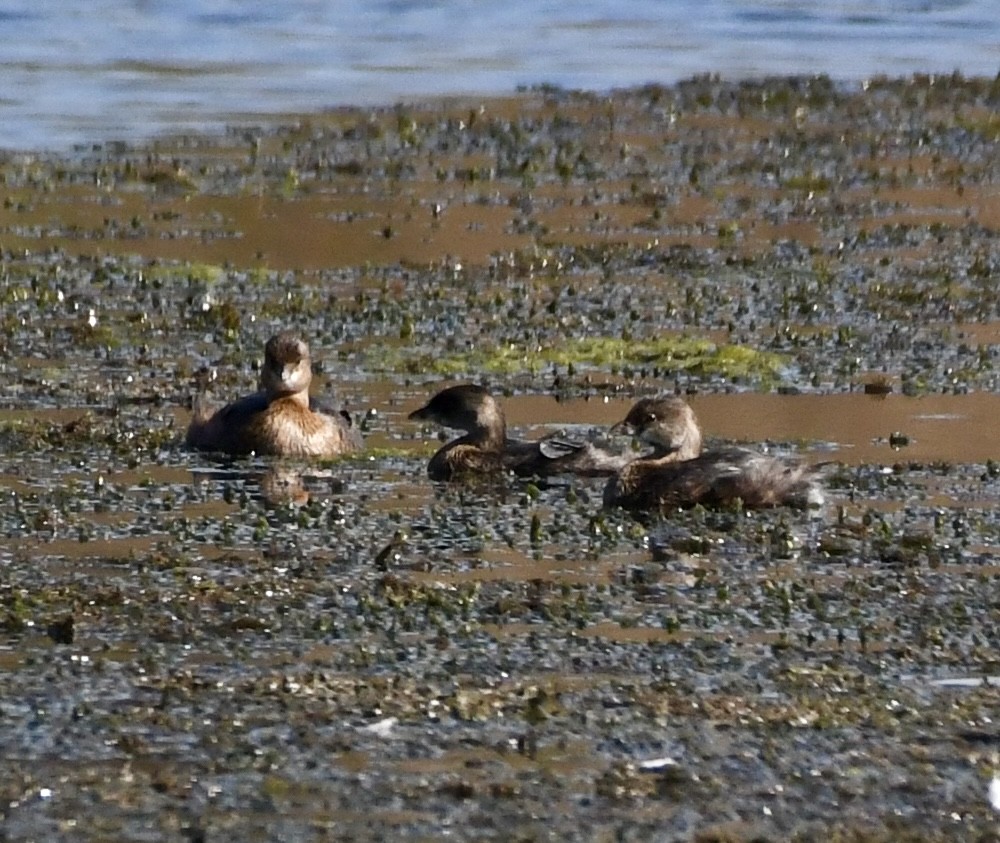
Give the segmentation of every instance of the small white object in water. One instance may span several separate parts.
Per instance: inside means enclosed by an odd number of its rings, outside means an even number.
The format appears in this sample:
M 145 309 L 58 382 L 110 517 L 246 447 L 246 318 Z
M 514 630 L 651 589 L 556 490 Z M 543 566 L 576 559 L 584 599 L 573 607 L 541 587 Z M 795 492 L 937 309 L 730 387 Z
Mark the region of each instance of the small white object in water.
M 1000 812 L 1000 778 L 995 774 L 990 783 L 988 791 L 989 800 L 994 810 Z
M 954 677 L 932 680 L 930 680 L 930 684 L 937 687 L 948 688 L 975 688 L 984 686 L 1000 686 L 1000 676 L 987 676 L 985 677 Z
M 398 718 L 394 717 L 388 717 L 367 726 L 361 727 L 360 731 L 368 732 L 383 738 L 388 737 L 392 729 L 398 722 Z
M 673 759 L 668 757 L 662 757 L 639 762 L 638 767 L 639 770 L 646 772 L 656 772 L 666 768 L 676 766 L 677 762 Z

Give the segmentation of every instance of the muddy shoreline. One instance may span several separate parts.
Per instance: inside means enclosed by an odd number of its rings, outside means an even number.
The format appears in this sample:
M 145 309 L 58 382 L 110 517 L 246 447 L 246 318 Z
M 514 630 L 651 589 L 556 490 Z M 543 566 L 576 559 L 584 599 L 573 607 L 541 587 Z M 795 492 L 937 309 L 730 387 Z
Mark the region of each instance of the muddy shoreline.
M 1000 768 L 1000 526 L 995 428 L 1000 338 L 1000 84 L 958 76 L 875 81 L 855 91 L 818 78 L 731 84 L 708 78 L 605 95 L 544 89 L 504 98 L 309 115 L 282 125 L 51 155 L 0 153 L 1 440 L 0 589 L 0 836 L 4 841 L 413 839 L 997 841 L 1000 831 L 986 791 Z M 563 426 L 598 430 L 621 416 L 635 397 L 669 389 L 687 393 L 713 439 L 762 442 L 822 465 L 829 504 L 820 513 L 687 511 L 649 522 L 601 510 L 599 481 L 513 482 L 491 488 L 433 486 L 423 474 L 435 435 L 405 419 L 442 382 L 481 381 L 503 396 L 512 428 L 529 437 Z M 221 400 L 252 390 L 264 341 L 280 327 L 300 331 L 314 349 L 318 391 L 341 400 L 364 424 L 367 453 L 324 465 L 215 461 L 181 447 L 192 395 L 202 388 Z

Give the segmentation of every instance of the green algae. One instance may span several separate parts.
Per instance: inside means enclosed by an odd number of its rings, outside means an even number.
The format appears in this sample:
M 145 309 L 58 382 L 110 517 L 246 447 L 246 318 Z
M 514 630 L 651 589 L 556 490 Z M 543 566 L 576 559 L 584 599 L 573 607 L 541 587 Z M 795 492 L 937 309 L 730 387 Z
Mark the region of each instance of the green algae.
M 788 190 L 800 191 L 810 193 L 820 193 L 829 191 L 831 186 L 830 180 L 827 177 L 813 173 L 805 174 L 795 175 L 783 180 L 783 187 Z
M 199 262 L 193 262 L 181 265 L 153 263 L 143 268 L 143 273 L 150 281 L 162 281 L 184 279 L 190 284 L 202 284 L 210 287 L 223 281 L 228 274 L 226 269 L 220 266 Z
M 558 344 L 533 346 L 507 344 L 446 355 L 423 353 L 401 348 L 380 350 L 378 359 L 372 360 L 376 353 L 369 350 L 369 364 L 378 371 L 414 374 L 436 374 L 447 378 L 484 372 L 507 376 L 523 373 L 537 374 L 554 367 L 568 369 L 583 367 L 614 373 L 641 367 L 655 368 L 661 375 L 681 373 L 707 378 L 718 377 L 738 382 L 755 381 L 769 386 L 778 382 L 787 362 L 783 355 L 734 344 L 718 344 L 706 339 L 683 336 L 667 336 L 647 340 L 604 337 L 571 338 Z

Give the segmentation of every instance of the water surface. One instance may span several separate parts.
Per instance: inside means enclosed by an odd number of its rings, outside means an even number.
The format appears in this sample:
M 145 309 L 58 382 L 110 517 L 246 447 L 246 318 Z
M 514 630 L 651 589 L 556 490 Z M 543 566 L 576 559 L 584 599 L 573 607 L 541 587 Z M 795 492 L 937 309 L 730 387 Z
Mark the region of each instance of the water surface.
M 852 83 L 876 74 L 901 75 L 923 72 L 994 76 L 1000 66 L 1000 22 L 989 0 L 906 0 L 820 4 L 798 1 L 696 0 L 539 4 L 524 0 L 497 5 L 469 4 L 453 0 L 385 0 L 370 3 L 303 0 L 267 5 L 221 0 L 205 3 L 144 1 L 77 4 L 62 0 L 18 1 L 0 10 L 0 76 L 6 81 L 0 101 L 0 148 L 62 148 L 74 142 L 140 138 L 186 128 L 207 128 L 258 115 L 310 111 L 346 104 L 385 104 L 406 97 L 477 93 L 506 93 L 521 85 L 549 84 L 598 90 L 655 82 L 668 84 L 698 73 L 713 72 L 732 78 L 821 73 Z

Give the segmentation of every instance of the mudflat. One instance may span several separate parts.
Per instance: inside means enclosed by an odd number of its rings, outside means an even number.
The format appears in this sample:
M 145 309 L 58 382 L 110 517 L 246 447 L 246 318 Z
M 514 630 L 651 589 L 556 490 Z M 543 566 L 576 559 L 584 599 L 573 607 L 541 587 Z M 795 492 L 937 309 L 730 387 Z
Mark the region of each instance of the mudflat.
M 0 157 L 0 446 L 0 813 L 3 839 L 306 840 L 325 839 L 996 841 L 999 819 L 987 796 L 1000 754 L 1000 485 L 998 355 L 1000 344 L 1000 82 L 954 76 L 875 80 L 855 90 L 821 77 L 732 83 L 712 78 L 605 94 L 539 89 L 491 100 L 431 101 L 384 109 L 345 109 L 227 133 Z M 437 433 L 405 419 L 443 383 L 482 382 L 502 397 L 511 429 L 529 438 L 561 428 L 587 436 L 622 418 L 635 397 L 679 390 L 691 400 L 710 439 L 766 448 L 817 464 L 828 499 L 821 511 L 681 511 L 643 520 L 602 508 L 600 480 L 435 485 L 424 475 Z M 220 403 L 255 389 L 264 341 L 279 330 L 297 330 L 313 349 L 315 394 L 340 402 L 365 431 L 367 451 L 337 461 L 217 460 L 182 448 L 192 396 L 203 391 Z

